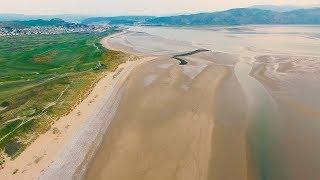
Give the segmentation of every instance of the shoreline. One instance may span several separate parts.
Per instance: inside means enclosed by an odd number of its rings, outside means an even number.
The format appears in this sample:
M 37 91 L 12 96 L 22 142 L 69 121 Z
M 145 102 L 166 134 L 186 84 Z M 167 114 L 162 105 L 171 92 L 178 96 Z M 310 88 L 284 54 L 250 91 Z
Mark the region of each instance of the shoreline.
M 141 62 L 127 62 L 128 64 L 121 72 L 117 77 L 110 90 L 102 100 L 100 104 L 97 107 L 96 111 L 92 115 L 87 121 L 73 138 L 70 144 L 67 145 L 64 149 L 59 155 L 57 159 L 42 173 L 39 179 L 57 179 L 61 178 L 72 179 L 81 179 L 85 172 L 88 164 L 90 160 L 93 156 L 98 148 L 102 139 L 110 124 L 113 118 L 114 114 L 117 110 L 122 93 L 122 84 L 126 81 L 128 76 L 133 69 L 144 62 L 151 60 L 152 59 L 147 57 L 137 60 Z M 64 171 L 67 167 L 68 171 Z
M 79 135 L 79 132 L 85 130 L 85 127 L 93 116 L 97 114 L 97 109 L 101 109 L 103 105 L 111 101 L 115 101 L 116 97 L 112 95 L 116 95 L 121 94 L 120 90 L 122 85 L 126 80 L 131 71 L 142 63 L 152 60 L 155 57 L 139 57 L 139 59 L 134 61 L 128 61 L 118 66 L 118 68 L 113 72 L 105 72 L 89 92 L 88 95 L 77 105 L 73 109 L 68 115 L 62 117 L 53 124 L 50 130 L 40 136 L 23 152 L 14 160 L 6 159 L 6 164 L 4 168 L 0 170 L 0 179 L 38 179 L 41 174 L 43 174 L 44 170 L 53 165 L 65 152 L 67 147 L 70 146 L 70 142 L 73 142 L 75 137 Z M 117 33 L 102 39 L 110 38 L 117 35 L 120 33 Z M 109 49 L 109 46 L 102 44 L 105 48 Z

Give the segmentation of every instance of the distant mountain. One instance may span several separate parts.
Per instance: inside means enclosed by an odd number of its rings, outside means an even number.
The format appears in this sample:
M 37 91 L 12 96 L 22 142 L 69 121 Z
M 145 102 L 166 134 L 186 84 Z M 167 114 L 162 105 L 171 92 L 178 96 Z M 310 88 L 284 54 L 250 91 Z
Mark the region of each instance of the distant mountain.
M 0 14 L 0 21 L 7 21 L 22 20 L 26 20 L 25 17 L 25 15 L 21 14 Z
M 147 25 L 229 25 L 262 24 L 320 24 L 320 8 L 306 9 L 302 9 L 285 12 L 278 12 L 269 10 L 265 10 L 250 8 L 239 8 L 235 9 L 231 9 L 226 11 L 215 12 L 211 13 L 203 13 L 188 15 L 173 16 L 165 17 L 161 17 L 149 19 L 144 23 Z
M 91 16 L 81 15 L 64 14 L 58 15 L 33 15 L 15 14 L 0 14 L 0 21 L 22 21 L 39 19 L 48 20 L 54 19 L 58 18 L 63 20 L 67 22 L 75 23 L 79 23 L 83 20 L 88 18 Z
M 267 10 L 279 12 L 285 12 L 299 9 L 303 9 L 303 7 L 298 6 L 282 5 L 284 6 L 268 5 L 257 5 L 248 7 L 249 8 L 256 9 Z
M 65 27 L 80 26 L 86 26 L 84 25 L 83 25 L 72 23 L 67 22 L 61 19 L 54 19 L 48 20 L 38 19 L 36 20 L 18 21 L 4 21 L 0 22 L 0 27 L 7 28 L 24 28 L 38 26 L 61 26 Z
M 273 20 L 279 24 L 320 24 L 320 8 L 313 8 L 311 9 L 300 9 L 292 11 L 282 13 L 281 16 L 277 17 L 278 19 Z
M 301 9 L 301 7 L 293 6 L 284 6 L 262 5 L 254 6 L 247 8 L 238 8 L 225 11 L 206 13 L 202 13 L 187 15 L 180 15 L 163 17 L 147 16 L 127 16 L 105 17 L 91 17 L 72 15 L 36 16 L 29 16 L 18 14 L 0 14 L 0 21 L 13 19 L 24 20 L 22 21 L 12 21 L 6 23 L 8 24 L 20 26 L 29 26 L 33 24 L 56 25 L 54 24 L 63 25 L 69 25 L 64 21 L 81 23 L 86 25 L 93 24 L 125 25 L 171 25 L 175 26 L 190 25 L 229 25 L 262 24 L 320 24 L 320 7 L 318 8 Z M 62 17 L 60 18 L 55 18 L 52 20 L 46 19 L 50 17 Z M 35 18 L 37 17 L 43 17 L 41 18 Z
M 148 20 L 149 20 L 156 17 L 150 16 L 117 16 L 115 17 L 94 17 L 85 19 L 81 22 L 84 24 L 101 24 L 118 25 L 131 25 L 144 23 Z
M 320 7 L 320 3 L 319 5 L 307 6 L 298 6 L 284 5 L 280 6 L 274 5 L 258 5 L 247 7 L 249 8 L 265 10 L 269 10 L 279 12 L 285 12 L 301 9 L 308 9 Z

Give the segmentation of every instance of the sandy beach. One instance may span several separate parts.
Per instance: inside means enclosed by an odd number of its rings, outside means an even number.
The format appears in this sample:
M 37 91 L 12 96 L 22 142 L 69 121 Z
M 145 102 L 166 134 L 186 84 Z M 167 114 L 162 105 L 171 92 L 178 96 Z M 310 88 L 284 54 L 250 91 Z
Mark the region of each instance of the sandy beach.
M 245 116 L 246 106 L 230 115 L 227 111 L 223 112 L 219 109 L 239 106 L 244 99 L 244 94 L 239 89 L 238 96 L 231 101 L 225 102 L 225 98 L 234 92 L 226 92 L 230 87 L 239 88 L 232 69 L 237 59 L 226 54 L 216 53 L 209 51 L 200 51 L 196 53 L 184 53 L 197 48 L 191 45 L 184 48 L 179 42 L 152 37 L 153 41 L 168 43 L 168 46 L 157 49 L 142 51 L 147 54 L 158 55 L 158 58 L 143 65 L 138 69 L 134 70 L 124 87 L 124 94 L 114 118 L 103 140 L 102 145 L 90 164 L 85 179 L 175 179 L 215 179 L 225 177 L 243 179 L 247 176 L 245 150 Z M 131 32 L 113 38 L 105 44 L 116 44 L 117 49 L 124 45 L 123 51 L 130 52 L 133 40 L 137 35 Z M 178 53 L 189 55 L 185 58 L 188 63 L 184 65 L 179 65 L 179 61 L 171 57 Z M 230 116 L 238 117 L 238 122 L 228 127 L 221 121 L 234 118 Z M 137 34 L 142 39 L 148 42 L 150 37 L 146 34 Z M 229 64 L 218 63 L 222 59 L 228 59 Z M 223 153 L 234 154 L 227 160 Z M 228 134 L 234 132 L 227 137 L 223 134 Z M 228 169 L 223 167 L 231 165 Z M 220 101 L 217 96 L 221 97 Z
M 7 159 L 6 162 L 5 168 L 1 169 L 0 179 L 38 179 L 45 169 L 47 168 L 60 157 L 68 146 L 81 131 L 85 125 L 89 123 L 90 118 L 96 114 L 101 107 L 109 101 L 112 102 L 116 101 L 113 96 L 109 95 L 119 93 L 119 90 L 131 71 L 138 66 L 153 59 L 153 57 L 142 57 L 135 61 L 129 61 L 119 66 L 115 72 L 108 72 L 103 75 L 99 81 L 84 100 L 80 103 L 67 115 L 61 118 L 53 124 L 51 129 L 47 132 L 43 134 L 20 155 L 14 160 Z
M 208 175 L 209 160 L 211 157 L 211 139 L 214 122 L 214 118 L 212 112 L 213 101 L 206 101 L 206 99 L 213 99 L 216 89 L 227 72 L 226 68 L 220 67 L 207 68 L 190 84 L 184 84 L 185 79 L 190 78 L 182 73 L 177 65 L 172 64 L 170 68 L 157 71 L 160 65 L 159 60 L 152 63 L 146 64 L 132 73 L 132 78 L 130 78 L 124 95 L 113 123 L 106 135 L 102 147 L 96 155 L 87 175 L 87 179 L 181 179 L 205 179 Z M 139 79 L 151 77 L 155 75 L 156 79 L 149 83 L 146 78 L 145 82 L 137 83 Z M 211 75 L 215 75 L 215 79 L 211 79 L 212 85 L 205 88 L 198 89 L 205 86 Z

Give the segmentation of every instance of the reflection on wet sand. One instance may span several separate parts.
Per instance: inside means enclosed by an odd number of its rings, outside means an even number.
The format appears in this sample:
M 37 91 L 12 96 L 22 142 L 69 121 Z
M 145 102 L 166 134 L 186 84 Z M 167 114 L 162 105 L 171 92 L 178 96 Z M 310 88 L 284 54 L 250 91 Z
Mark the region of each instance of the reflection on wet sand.
M 181 179 L 185 180 L 204 179 L 216 180 L 225 179 L 269 179 L 273 180 L 292 179 L 320 179 L 320 173 L 316 170 L 320 165 L 319 153 L 320 147 L 318 140 L 320 136 L 320 101 L 318 91 L 320 87 L 320 56 L 319 52 L 320 44 L 316 38 L 320 28 L 316 26 L 242 26 L 236 27 L 168 28 L 158 27 L 137 27 L 128 32 L 111 39 L 107 43 L 114 48 L 131 53 L 153 55 L 159 58 L 135 70 L 125 85 L 123 97 L 116 115 L 103 141 L 100 149 L 91 163 L 86 179 L 153 179 Z M 172 56 L 196 50 L 202 48 L 211 50 L 189 55 L 182 58 L 189 63 L 181 65 Z

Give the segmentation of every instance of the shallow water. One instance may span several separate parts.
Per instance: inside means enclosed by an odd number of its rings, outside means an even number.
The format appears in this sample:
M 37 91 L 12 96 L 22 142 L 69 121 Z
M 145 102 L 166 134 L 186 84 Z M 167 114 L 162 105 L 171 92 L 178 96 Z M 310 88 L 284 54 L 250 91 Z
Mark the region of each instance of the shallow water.
M 162 60 L 140 73 L 148 73 L 152 68 L 152 73 L 156 74 L 162 71 L 162 81 L 154 78 L 140 79 L 146 88 L 154 88 L 158 86 L 162 88 L 177 87 L 168 91 L 164 90 L 160 91 L 155 96 L 155 90 L 148 92 L 156 97 L 160 96 L 161 101 L 169 101 L 171 105 L 177 103 L 174 99 L 166 100 L 167 96 L 171 98 L 179 97 L 184 93 L 188 94 L 182 102 L 193 103 L 188 100 L 204 88 L 210 88 L 210 78 L 201 80 L 208 69 L 216 67 L 226 68 L 230 73 L 217 89 L 216 97 L 207 92 L 213 99 L 202 98 L 205 94 L 198 94 L 202 101 L 213 101 L 212 107 L 204 107 L 214 109 L 214 123 L 212 137 L 211 157 L 208 166 L 208 176 L 197 179 L 264 179 L 268 180 L 297 179 L 320 179 L 320 174 L 317 170 L 320 165 L 319 157 L 320 147 L 318 140 L 320 136 L 320 112 L 318 108 L 320 104 L 320 97 L 316 94 L 320 78 L 320 42 L 319 38 L 320 26 L 240 26 L 238 27 L 211 27 L 193 28 L 149 27 L 134 27 L 129 29 L 140 33 L 128 35 L 127 39 L 136 50 L 148 54 L 166 56 L 166 60 Z M 205 48 L 213 51 L 185 58 L 190 62 L 185 66 L 178 66 L 176 61 L 167 57 L 173 54 L 194 50 L 198 48 Z M 156 124 L 160 126 L 163 119 L 167 114 L 160 113 L 156 119 L 150 115 L 150 121 L 157 119 Z M 107 148 L 108 142 L 104 142 L 104 151 L 111 155 L 113 151 Z M 263 58 L 259 60 L 258 56 L 281 56 L 281 58 Z M 147 124 L 148 127 L 158 131 L 154 124 Z M 143 139 L 147 143 L 153 140 L 139 137 L 139 142 Z M 186 112 L 194 110 L 181 105 Z M 186 138 L 181 139 L 176 141 L 189 142 Z M 173 123 L 168 130 L 174 132 Z M 167 61 L 175 62 L 174 66 L 170 65 Z M 160 108 L 163 112 L 169 105 Z M 196 81 L 201 81 L 201 87 L 197 85 Z M 147 135 L 153 134 L 149 131 L 143 133 Z M 176 143 L 177 147 L 181 148 L 181 144 Z M 172 141 L 161 139 L 166 143 Z M 175 113 L 179 113 L 179 109 L 175 109 Z M 193 149 L 194 153 L 198 153 L 197 149 Z M 180 123 L 176 128 L 183 127 Z M 209 77 L 215 78 L 214 73 Z M 133 147 L 138 151 L 140 147 Z M 103 152 L 98 156 L 103 157 Z M 143 99 L 141 103 L 147 103 Z M 169 117 L 175 117 L 172 113 Z M 153 144 L 154 148 L 159 146 Z M 171 166 L 176 162 L 172 161 Z M 102 167 L 107 168 L 108 164 Z M 210 106 L 210 102 L 205 105 Z
M 248 150 L 247 150 L 249 158 L 247 158 L 254 162 L 248 162 L 248 164 L 253 164 L 253 168 L 254 174 L 258 174 L 257 176 L 261 179 L 285 179 L 284 173 L 285 169 L 282 167 L 280 159 L 279 160 L 280 155 L 277 149 L 278 148 L 278 140 L 276 136 L 277 128 L 277 123 L 280 121 L 278 112 L 277 105 L 273 99 L 268 93 L 264 87 L 255 79 L 248 74 L 251 72 L 251 67 L 245 62 L 241 61 L 235 65 L 235 73 L 240 83 L 246 94 L 247 100 L 248 98 L 249 120 L 250 120 L 247 135 Z
M 248 53 L 252 54 L 261 53 L 285 53 L 303 55 L 303 54 L 316 55 L 320 55 L 320 45 L 319 38 L 314 38 L 320 35 L 320 26 L 271 26 L 240 26 L 235 28 L 245 28 L 245 31 L 239 31 L 234 28 L 226 27 L 185 28 L 159 27 L 133 27 L 131 30 L 142 32 L 172 40 L 190 43 L 197 47 L 201 48 L 210 49 L 215 51 L 236 54 L 241 54 Z

